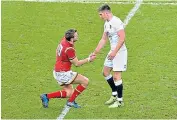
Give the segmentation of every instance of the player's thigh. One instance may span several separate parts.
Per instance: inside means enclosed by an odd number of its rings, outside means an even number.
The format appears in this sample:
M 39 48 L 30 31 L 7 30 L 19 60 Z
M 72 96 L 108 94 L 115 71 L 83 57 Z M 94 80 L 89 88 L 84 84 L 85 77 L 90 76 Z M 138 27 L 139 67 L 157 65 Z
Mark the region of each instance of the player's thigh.
M 85 87 L 87 87 L 89 80 L 88 78 L 80 74 L 79 73 L 72 83 L 75 84 L 80 84 L 84 86 Z
M 113 66 L 113 61 L 109 59 L 108 60 L 108 55 L 107 55 L 104 62 L 104 66 L 110 68 L 114 67 Z M 109 54 L 111 51 L 108 53 Z M 107 69 L 106 68 L 106 70 L 107 70 Z
M 127 67 L 127 50 L 123 50 L 125 51 L 119 51 L 113 60 L 113 71 L 126 71 Z
M 112 71 L 112 68 L 107 66 L 104 66 L 103 69 L 103 75 L 104 77 L 109 76 L 111 71 Z
M 121 80 L 121 76 L 122 72 L 120 71 L 113 71 L 113 79 L 116 80 Z
M 56 80 L 57 80 L 58 84 L 62 86 L 63 85 L 67 85 L 72 83 L 75 78 L 76 78 L 78 73 L 76 72 L 71 71 L 63 72 L 57 72 L 53 71 L 53 75 Z

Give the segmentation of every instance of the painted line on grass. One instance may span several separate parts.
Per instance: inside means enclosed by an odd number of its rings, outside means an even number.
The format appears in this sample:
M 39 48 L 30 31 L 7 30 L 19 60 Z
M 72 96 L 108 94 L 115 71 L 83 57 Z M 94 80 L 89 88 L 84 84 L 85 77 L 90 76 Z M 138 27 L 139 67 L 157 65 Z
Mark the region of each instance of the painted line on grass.
M 88 1 L 84 0 L 24 0 L 27 2 L 61 2 L 65 3 L 67 2 L 80 3 L 84 3 L 88 4 L 95 3 L 102 3 L 117 4 L 136 4 L 136 2 L 134 1 L 106 1 L 96 0 L 98 1 L 94 0 L 96 1 L 92 0 L 86 0 Z M 156 1 L 145 1 L 141 4 L 150 5 L 177 5 L 177 2 L 173 1 L 166 1 L 162 2 L 158 1 L 160 2 Z
M 135 14 L 141 5 L 143 1 L 144 0 L 137 0 L 134 7 L 133 7 L 126 17 L 124 21 L 124 29 L 126 27 L 131 19 Z
M 61 113 L 57 118 L 57 120 L 63 120 L 64 118 L 71 108 L 70 106 L 65 105 Z

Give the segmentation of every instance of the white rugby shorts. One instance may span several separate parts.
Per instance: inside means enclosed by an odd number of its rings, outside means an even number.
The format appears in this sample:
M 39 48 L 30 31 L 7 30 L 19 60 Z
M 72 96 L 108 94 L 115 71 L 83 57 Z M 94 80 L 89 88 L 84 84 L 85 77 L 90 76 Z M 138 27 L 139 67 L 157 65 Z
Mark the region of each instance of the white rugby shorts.
M 67 84 L 71 84 L 73 81 L 73 79 L 74 81 L 77 76 L 79 74 L 76 72 L 71 71 L 63 72 L 65 71 L 60 72 L 56 72 L 54 69 L 53 74 L 54 78 L 57 80 L 58 84 L 62 86 L 62 85 Z
M 113 60 L 108 60 L 108 56 L 111 52 L 111 50 L 110 50 L 106 58 L 105 59 L 104 66 L 110 67 L 113 68 L 113 71 L 126 71 L 127 67 L 127 50 L 122 50 L 117 53 Z

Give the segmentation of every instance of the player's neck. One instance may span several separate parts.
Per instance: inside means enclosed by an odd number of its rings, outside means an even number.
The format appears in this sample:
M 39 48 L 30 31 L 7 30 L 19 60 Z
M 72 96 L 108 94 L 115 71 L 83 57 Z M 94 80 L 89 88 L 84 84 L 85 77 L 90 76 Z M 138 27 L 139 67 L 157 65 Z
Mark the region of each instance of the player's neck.
M 74 41 L 72 40 L 68 42 L 72 45 L 74 45 Z
M 108 17 L 107 21 L 109 21 L 113 18 L 113 14 L 109 14 Z

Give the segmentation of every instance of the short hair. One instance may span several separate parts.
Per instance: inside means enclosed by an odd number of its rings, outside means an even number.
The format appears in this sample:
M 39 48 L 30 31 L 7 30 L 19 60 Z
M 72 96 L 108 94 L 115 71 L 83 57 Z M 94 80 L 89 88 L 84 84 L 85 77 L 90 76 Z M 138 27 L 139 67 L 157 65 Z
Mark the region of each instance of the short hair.
M 105 4 L 104 4 L 98 8 L 98 12 L 105 11 L 103 10 L 111 11 L 111 9 L 109 5 Z
M 74 33 L 78 31 L 74 29 L 70 29 L 65 32 L 65 36 L 66 40 L 70 41 L 72 37 L 73 39 L 74 37 Z

